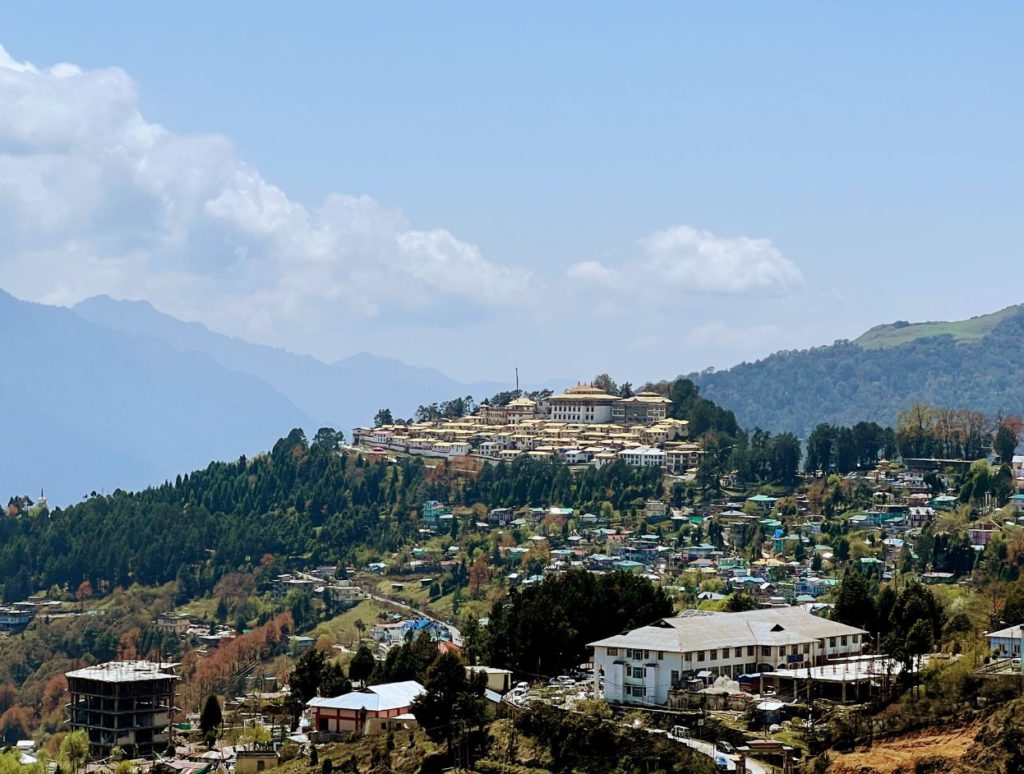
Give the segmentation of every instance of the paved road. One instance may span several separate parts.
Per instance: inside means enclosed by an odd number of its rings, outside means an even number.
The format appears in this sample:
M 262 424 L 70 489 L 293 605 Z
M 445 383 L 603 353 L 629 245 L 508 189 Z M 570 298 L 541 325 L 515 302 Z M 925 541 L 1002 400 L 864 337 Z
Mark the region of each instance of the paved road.
M 714 759 L 720 758 L 724 758 L 728 761 L 729 767 L 728 771 L 735 771 L 738 756 L 734 755 L 727 755 L 717 752 L 713 744 L 709 742 L 696 739 L 688 738 L 686 739 L 679 739 L 680 742 Z M 747 771 L 751 774 L 770 774 L 771 769 L 764 764 L 748 757 L 746 760 Z
M 444 626 L 451 632 L 452 638 L 452 642 L 459 647 L 463 647 L 463 638 L 460 631 L 453 625 L 449 623 L 436 618 L 420 609 L 414 608 L 406 604 L 387 597 L 377 595 L 362 589 L 364 594 L 369 598 L 398 608 L 408 612 L 413 615 L 433 621 Z

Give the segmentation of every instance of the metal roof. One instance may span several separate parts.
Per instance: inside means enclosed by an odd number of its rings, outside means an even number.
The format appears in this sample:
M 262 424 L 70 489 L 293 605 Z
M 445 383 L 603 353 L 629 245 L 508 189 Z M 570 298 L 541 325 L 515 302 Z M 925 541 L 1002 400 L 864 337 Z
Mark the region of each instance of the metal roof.
M 988 638 L 1007 638 L 1020 639 L 1024 633 L 1024 625 L 1018 624 L 996 631 L 987 633 L 985 636 Z
M 737 613 L 714 613 L 662 619 L 654 624 L 591 643 L 588 646 L 635 648 L 673 652 L 689 652 L 722 647 L 739 647 L 753 645 L 784 645 L 808 643 L 822 638 L 867 633 L 860 629 L 816 616 L 799 607 L 761 609 Z
M 307 706 L 315 708 L 319 707 L 334 709 L 382 711 L 405 708 L 410 706 L 414 698 L 425 692 L 424 686 L 415 681 L 399 682 L 372 686 L 335 697 L 316 697 L 307 702 Z

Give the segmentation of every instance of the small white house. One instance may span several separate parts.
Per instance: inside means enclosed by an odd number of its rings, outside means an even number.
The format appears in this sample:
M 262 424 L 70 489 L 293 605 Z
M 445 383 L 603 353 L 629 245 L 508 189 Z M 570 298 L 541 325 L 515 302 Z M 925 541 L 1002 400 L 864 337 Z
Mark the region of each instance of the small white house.
M 1021 654 L 1022 631 L 1024 631 L 1024 625 L 1018 624 L 986 635 L 990 651 L 1003 658 L 1019 658 Z
M 639 467 L 660 467 L 664 465 L 665 457 L 665 452 L 655 447 L 641 447 L 643 446 L 621 450 L 618 456 L 629 465 Z

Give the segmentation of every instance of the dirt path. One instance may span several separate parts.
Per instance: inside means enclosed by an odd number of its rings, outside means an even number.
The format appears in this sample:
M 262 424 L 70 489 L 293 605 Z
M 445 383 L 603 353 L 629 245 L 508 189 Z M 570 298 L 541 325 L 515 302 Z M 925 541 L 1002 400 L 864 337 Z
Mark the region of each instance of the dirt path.
M 975 770 L 965 768 L 961 759 L 973 743 L 978 730 L 978 726 L 969 726 L 945 732 L 924 732 L 876 742 L 869 750 L 834 756 L 832 765 L 827 769 L 832 774 L 866 774 L 871 771 L 880 774 L 910 774 L 915 771 L 919 763 L 926 762 L 935 766 L 928 771 L 970 772 Z

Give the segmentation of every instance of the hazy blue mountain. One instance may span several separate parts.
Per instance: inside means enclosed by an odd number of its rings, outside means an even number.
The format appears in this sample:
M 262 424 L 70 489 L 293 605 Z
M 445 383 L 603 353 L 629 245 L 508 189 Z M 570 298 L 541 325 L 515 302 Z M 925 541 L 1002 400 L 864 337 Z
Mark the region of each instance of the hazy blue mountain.
M 1024 305 L 965 321 L 910 324 L 905 321 L 875 327 L 854 341 L 842 341 L 808 350 L 779 352 L 752 363 L 744 363 L 726 370 L 697 373 L 689 376 L 701 388 L 701 394 L 734 411 L 742 426 L 794 432 L 804 438 L 818 422 L 852 424 L 864 419 L 892 425 L 900 411 L 916 402 L 955 408 L 972 408 L 994 415 L 1001 412 L 1024 414 Z
M 125 334 L 87 321 L 70 310 L 20 301 L 0 290 L 0 354 L 6 367 L 0 371 L 0 424 L 4 429 L 4 442 L 0 451 L 0 493 L 37 495 L 44 487 L 51 502 L 66 504 L 92 491 L 139 487 L 160 482 L 181 471 L 204 466 L 213 459 L 231 459 L 265 449 L 293 426 L 310 427 L 311 419 L 282 394 L 253 376 L 230 370 L 201 353 L 176 351 L 154 337 Z
M 417 406 L 467 395 L 480 400 L 515 385 L 487 382 L 465 383 L 451 378 L 436 369 L 411 366 L 394 359 L 362 353 L 328 364 L 314 358 L 216 333 L 197 323 L 186 323 L 159 311 L 147 302 L 115 300 L 106 296 L 97 296 L 77 304 L 73 310 L 83 318 L 119 331 L 155 337 L 178 352 L 202 352 L 227 368 L 257 377 L 285 395 L 317 423 L 332 426 L 349 434 L 352 427 L 370 423 L 377 410 L 388 407 L 399 417 L 411 417 Z

